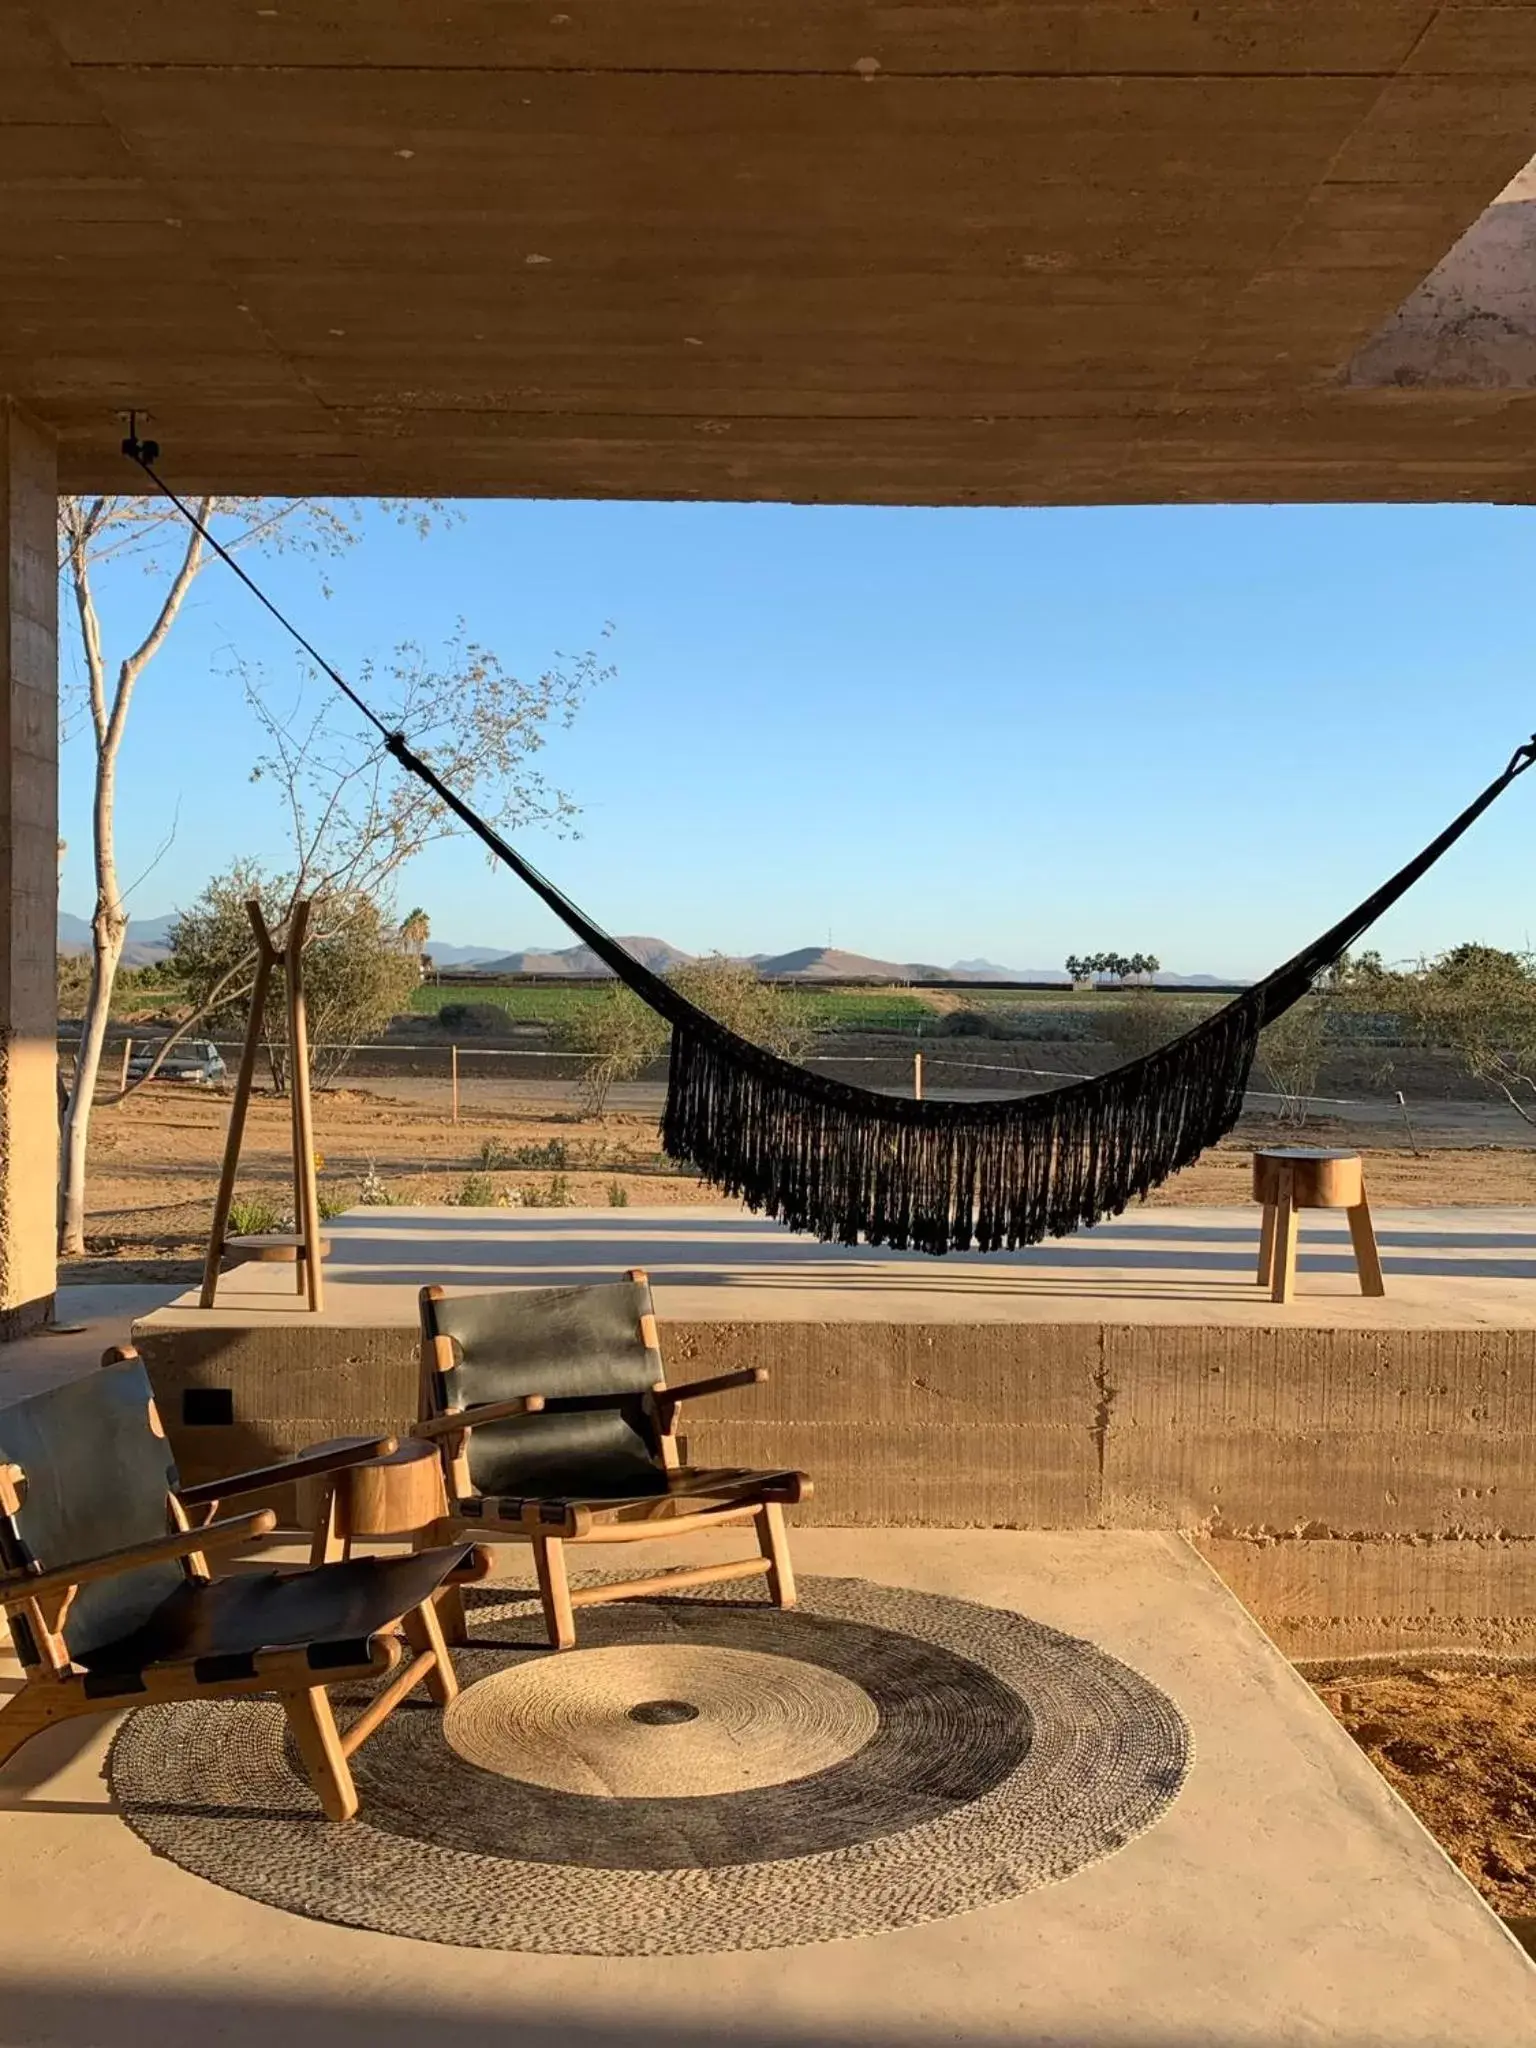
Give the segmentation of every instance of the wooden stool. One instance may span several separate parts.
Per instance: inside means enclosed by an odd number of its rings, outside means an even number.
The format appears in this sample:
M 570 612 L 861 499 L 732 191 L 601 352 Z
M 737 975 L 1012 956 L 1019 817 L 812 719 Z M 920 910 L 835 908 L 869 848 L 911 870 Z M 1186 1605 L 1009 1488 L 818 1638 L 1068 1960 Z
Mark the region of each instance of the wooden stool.
M 1256 1152 L 1253 1161 L 1253 1193 L 1263 1209 L 1257 1282 L 1269 1286 L 1273 1302 L 1286 1303 L 1294 1288 L 1300 1211 L 1305 1208 L 1343 1209 L 1347 1215 L 1362 1295 L 1376 1297 L 1385 1295 L 1384 1279 L 1363 1180 L 1362 1159 L 1357 1151 L 1280 1147 Z
M 432 1442 L 407 1438 L 393 1453 L 298 1483 L 299 1518 L 314 1531 L 310 1562 L 315 1565 L 349 1557 L 355 1539 L 409 1536 L 420 1538 L 447 1512 L 439 1451 Z M 312 1446 L 303 1456 L 328 1446 Z

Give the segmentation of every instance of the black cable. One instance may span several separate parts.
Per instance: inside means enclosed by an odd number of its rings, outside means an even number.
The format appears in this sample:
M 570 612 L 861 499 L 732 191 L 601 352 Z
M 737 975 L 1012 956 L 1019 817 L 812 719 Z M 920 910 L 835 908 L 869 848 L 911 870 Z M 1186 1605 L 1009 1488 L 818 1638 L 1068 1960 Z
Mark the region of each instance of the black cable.
M 391 729 L 270 598 L 185 501 L 159 476 L 152 463 L 159 452 L 157 443 L 141 441 L 131 425 L 129 434 L 122 443 L 122 452 L 140 468 L 161 495 L 172 504 L 269 613 L 387 740 L 392 737 Z

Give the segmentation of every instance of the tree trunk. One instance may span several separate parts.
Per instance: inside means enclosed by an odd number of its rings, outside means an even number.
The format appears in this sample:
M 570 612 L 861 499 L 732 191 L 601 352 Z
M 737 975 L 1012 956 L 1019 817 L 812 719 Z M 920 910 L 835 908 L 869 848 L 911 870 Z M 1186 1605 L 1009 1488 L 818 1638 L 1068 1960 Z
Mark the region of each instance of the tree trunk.
M 93 923 L 93 966 L 83 1022 L 79 1057 L 61 1132 L 61 1207 L 60 1252 L 66 1256 L 80 1256 L 84 1251 L 85 1192 L 89 1126 L 109 1018 L 112 991 L 126 936 L 127 921 L 119 905 L 99 905 Z

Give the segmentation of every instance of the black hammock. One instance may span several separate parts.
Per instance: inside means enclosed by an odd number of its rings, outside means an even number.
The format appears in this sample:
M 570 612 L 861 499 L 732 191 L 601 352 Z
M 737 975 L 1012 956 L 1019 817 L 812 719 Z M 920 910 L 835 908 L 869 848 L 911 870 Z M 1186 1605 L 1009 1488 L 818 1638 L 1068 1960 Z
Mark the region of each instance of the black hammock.
M 123 448 L 373 725 L 400 766 L 419 779 L 629 987 L 671 1026 L 670 1068 L 661 1132 L 665 1152 L 752 1207 L 829 1242 L 882 1244 L 928 1252 L 1013 1249 L 1070 1232 L 1122 1211 L 1231 1130 L 1240 1114 L 1260 1031 L 1308 992 L 1314 981 L 1431 867 L 1536 758 L 1536 738 L 1517 749 L 1502 773 L 1416 857 L 1301 952 L 1208 1017 L 1155 1051 L 1096 1077 L 1025 1097 L 967 1103 L 899 1098 L 833 1080 L 778 1057 L 726 1028 L 628 953 L 456 795 L 293 626 L 151 466 L 159 451 L 130 435 Z

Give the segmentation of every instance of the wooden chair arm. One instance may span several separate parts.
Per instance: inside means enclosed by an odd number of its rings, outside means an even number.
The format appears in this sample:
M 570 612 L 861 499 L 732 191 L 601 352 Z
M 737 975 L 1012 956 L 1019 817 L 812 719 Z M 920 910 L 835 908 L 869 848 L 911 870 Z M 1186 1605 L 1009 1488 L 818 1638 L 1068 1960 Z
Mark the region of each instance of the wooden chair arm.
M 391 1454 L 399 1446 L 393 1435 L 344 1439 L 311 1452 L 268 1466 L 178 1490 L 178 1497 L 184 1506 L 199 1506 L 359 1464 Z
M 652 1390 L 663 1419 L 663 1426 L 670 1431 L 671 1419 L 684 1400 L 691 1400 L 720 1393 L 744 1386 L 765 1383 L 770 1376 L 766 1367 L 743 1369 L 679 1385 L 657 1384 Z
M 274 1512 L 265 1510 L 212 1523 L 204 1528 L 168 1533 L 165 1537 L 130 1546 L 64 1566 L 35 1573 L 13 1572 L 0 1577 L 0 1605 L 9 1607 L 147 1565 L 177 1561 L 199 1552 L 239 1548 L 270 1533 L 277 1525 Z
M 477 1426 L 503 1421 L 541 1412 L 546 1406 L 546 1396 L 534 1394 L 498 1402 L 478 1404 L 420 1420 L 412 1427 L 415 1437 L 433 1440 L 466 1432 Z

